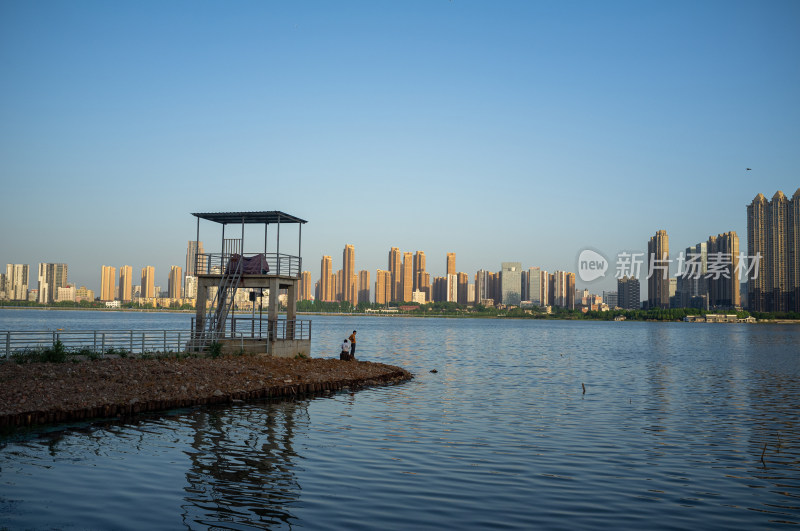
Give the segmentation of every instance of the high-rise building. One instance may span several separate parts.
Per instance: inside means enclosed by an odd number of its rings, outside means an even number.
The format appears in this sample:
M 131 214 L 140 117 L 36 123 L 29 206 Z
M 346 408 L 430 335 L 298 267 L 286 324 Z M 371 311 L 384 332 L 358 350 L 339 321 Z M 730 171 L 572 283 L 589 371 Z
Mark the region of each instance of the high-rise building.
M 707 267 L 710 266 L 711 270 L 707 272 L 709 304 L 716 307 L 736 308 L 741 306 L 740 291 L 738 275 L 740 255 L 739 250 L 739 239 L 736 232 L 732 231 L 716 236 L 710 236 L 707 245 Z
M 370 299 L 370 275 L 369 271 L 365 270 L 360 270 L 357 276 L 358 280 L 357 300 L 357 304 L 362 303 L 369 303 Z
M 183 281 L 182 268 L 179 266 L 171 266 L 170 273 L 168 279 L 168 298 L 173 299 L 182 299 L 182 289 Z
M 58 288 L 63 287 L 67 287 L 68 283 L 67 277 L 68 269 L 67 264 L 59 263 L 40 263 L 38 276 L 39 286 L 38 301 L 42 303 L 55 303 L 58 295 Z
M 568 303 L 568 289 L 567 272 L 563 271 L 555 271 L 553 275 L 554 279 L 553 305 L 559 307 L 566 308 Z
M 184 279 L 184 298 L 189 299 L 197 299 L 197 291 L 198 277 L 194 276 L 186 275 Z
M 117 292 L 116 291 L 116 268 L 112 266 L 107 266 L 103 265 L 101 268 L 101 290 L 100 301 L 112 301 L 116 299 Z
M 413 292 L 418 290 L 423 291 L 421 286 L 426 268 L 426 264 L 425 253 L 421 251 L 417 251 L 414 255 L 413 266 Z
M 132 299 L 132 266 L 128 265 L 120 266 L 119 275 L 119 292 L 118 297 L 121 302 L 130 302 Z
M 334 301 L 334 292 L 332 284 L 332 261 L 331 257 L 326 255 L 322 257 L 321 261 L 320 278 L 320 300 L 327 302 Z
M 377 304 L 387 304 L 391 301 L 392 281 L 391 271 L 378 269 L 376 273 L 375 302 Z
M 575 274 L 571 272 L 567 272 L 566 277 L 566 292 L 567 290 L 566 308 L 571 310 L 575 310 Z
M 44 304 L 48 303 L 50 299 L 49 292 L 50 288 L 47 281 L 47 263 L 39 263 L 38 268 L 38 279 L 37 302 Z M 4 288 L 1 285 L 0 288 Z
M 153 266 L 145 266 L 141 271 L 141 297 L 147 299 L 155 298 L 157 296 L 155 290 L 155 275 Z
M 29 283 L 29 268 L 28 264 L 7 264 L 6 269 L 6 284 L 5 288 L 6 298 L 10 300 L 27 300 Z
M 640 283 L 638 278 L 625 276 L 617 280 L 617 288 L 618 306 L 623 309 L 636 310 L 640 309 L 641 305 L 640 300 Z
M 185 274 L 188 276 L 197 276 L 198 273 L 202 274 L 206 273 L 206 263 L 202 241 L 189 240 L 187 248 Z
M 343 270 L 339 269 L 334 275 L 335 280 L 333 285 L 335 294 L 335 299 L 338 303 L 344 301 L 344 285 Z
M 669 308 L 669 241 L 667 233 L 663 230 L 658 230 L 654 236 L 649 239 L 648 246 L 648 308 Z
M 432 297 L 431 302 L 447 302 L 447 277 L 434 277 L 433 279 L 431 291 L 432 291 Z
M 618 306 L 618 292 L 614 291 L 603 291 L 602 300 L 609 308 L 609 309 L 613 309 Z
M 748 304 L 750 310 L 775 312 L 788 311 L 800 311 L 800 187 L 789 200 L 781 191 L 776 192 L 769 203 L 760 192 L 747 208 L 748 240 L 748 259 L 752 261 L 757 255 L 761 257 L 757 276 L 753 270 L 748 276 Z
M 487 300 L 492 298 L 490 295 L 490 272 L 485 270 L 478 270 L 475 276 L 475 293 L 476 303 L 480 304 L 482 300 Z
M 468 304 L 469 277 L 466 273 L 460 272 L 456 274 L 457 278 L 457 303 L 464 305 Z
M 456 254 L 453 252 L 447 252 L 446 255 L 446 275 L 456 275 Z
M 530 267 L 528 273 L 528 299 L 534 306 L 542 306 L 542 299 L 541 284 L 542 286 L 541 277 L 541 269 L 538 267 Z
M 430 273 L 423 271 L 420 275 L 419 279 L 418 290 L 424 294 L 426 301 L 431 301 L 431 288 Z
M 403 253 L 403 258 L 401 280 L 401 287 L 402 291 L 400 301 L 405 302 L 409 302 L 412 300 L 413 288 L 413 260 L 412 253 L 408 252 Z
M 402 301 L 401 280 L 402 282 L 402 257 L 399 248 L 391 247 L 389 252 L 388 263 L 388 270 L 390 271 L 392 279 L 392 289 L 391 300 L 396 301 Z
M 501 267 L 501 300 L 502 304 L 507 305 L 519 306 L 521 301 L 521 276 L 522 266 L 520 262 L 502 262 Z
M 311 301 L 311 275 L 310 271 L 303 271 L 300 277 L 300 281 L 297 292 L 297 301 Z
M 453 274 L 448 274 L 446 277 L 446 295 L 445 300 L 448 302 L 458 302 L 457 298 L 458 284 L 458 280 L 457 275 Z
M 552 306 L 553 298 L 553 290 L 554 282 L 553 275 L 546 270 L 542 270 L 541 275 L 541 294 L 542 306 Z
M 356 282 L 352 281 L 356 277 L 355 268 L 355 259 L 354 246 L 349 244 L 345 246 L 343 253 L 343 275 L 342 296 L 342 300 L 350 302 L 353 306 L 357 304 L 357 289 Z

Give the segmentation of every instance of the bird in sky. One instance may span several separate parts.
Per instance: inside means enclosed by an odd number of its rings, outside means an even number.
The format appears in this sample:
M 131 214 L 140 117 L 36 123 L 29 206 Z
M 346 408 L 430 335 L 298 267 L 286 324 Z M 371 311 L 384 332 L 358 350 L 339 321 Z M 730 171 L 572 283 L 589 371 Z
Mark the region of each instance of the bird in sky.
M 751 171 L 751 168 L 746 168 L 747 171 Z

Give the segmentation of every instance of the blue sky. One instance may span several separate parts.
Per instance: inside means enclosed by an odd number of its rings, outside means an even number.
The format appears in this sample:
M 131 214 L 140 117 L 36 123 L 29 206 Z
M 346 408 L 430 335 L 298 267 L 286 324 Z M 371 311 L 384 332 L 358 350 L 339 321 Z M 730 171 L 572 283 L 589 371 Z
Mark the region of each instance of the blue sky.
M 155 266 L 158 281 L 165 286 L 169 265 L 184 265 L 187 240 L 195 236 L 194 211 L 282 210 L 308 220 L 302 234 L 304 265 L 317 280 L 321 255 L 332 255 L 337 270 L 345 244 L 355 245 L 357 270 L 386 268 L 389 247 L 425 252 L 431 274 L 443 275 L 446 252 L 456 252 L 458 271 L 499 270 L 502 261 L 520 261 L 525 266 L 574 270 L 577 253 L 587 245 L 613 257 L 619 250 L 645 250 L 648 238 L 661 228 L 667 230 L 674 250 L 734 229 L 746 250 L 746 206 L 759 191 L 770 197 L 779 189 L 791 196 L 800 183 L 800 2 L 649 2 L 441 1 L 399 2 L 100 2 L 11 1 L 0 2 L 0 177 L 2 188 L 0 263 L 68 262 L 71 282 L 99 289 L 100 265 Z M 218 231 L 202 224 L 201 238 L 216 243 Z M 281 241 L 294 242 L 288 229 Z

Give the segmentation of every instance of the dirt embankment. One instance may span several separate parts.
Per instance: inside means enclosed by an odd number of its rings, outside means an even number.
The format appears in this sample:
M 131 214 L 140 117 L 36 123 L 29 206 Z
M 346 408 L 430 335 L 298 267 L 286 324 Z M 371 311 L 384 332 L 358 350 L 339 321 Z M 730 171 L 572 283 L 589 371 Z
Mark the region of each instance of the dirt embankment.
M 141 412 L 257 398 L 286 397 L 403 381 L 413 377 L 410 373 L 399 367 L 369 362 L 348 362 L 332 359 L 290 359 L 248 356 L 237 357 L 164 359 L 110 359 L 78 362 L 17 364 L 9 361 L 0 363 L 0 428 L 130 415 Z

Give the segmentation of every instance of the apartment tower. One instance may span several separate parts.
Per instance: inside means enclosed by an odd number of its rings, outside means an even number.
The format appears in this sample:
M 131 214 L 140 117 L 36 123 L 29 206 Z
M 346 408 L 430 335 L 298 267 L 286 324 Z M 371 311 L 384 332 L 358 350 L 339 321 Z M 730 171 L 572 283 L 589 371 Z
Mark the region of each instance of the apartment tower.
M 670 308 L 669 293 L 669 241 L 667 233 L 663 230 L 658 230 L 654 236 L 649 239 L 648 246 L 648 253 L 647 257 L 649 266 L 648 275 L 648 308 Z
M 767 201 L 763 194 L 759 193 L 747 207 L 748 259 L 752 260 L 757 256 L 761 257 L 758 274 L 753 270 L 748 276 L 748 304 L 750 310 L 770 312 L 800 311 L 800 187 L 789 200 L 781 191 L 776 192 L 771 201 Z
M 322 301 L 329 302 L 334 300 L 332 281 L 332 261 L 331 257 L 326 255 L 322 257 L 321 261 L 320 280 L 320 298 Z
M 132 299 L 132 266 L 126 265 L 120 267 L 119 271 L 118 300 L 125 302 L 130 302 Z
M 153 266 L 145 266 L 141 271 L 141 298 L 151 299 L 156 297 L 155 290 L 155 275 Z
M 101 268 L 101 290 L 100 301 L 111 301 L 115 300 L 117 294 L 116 291 L 116 267 L 108 266 L 103 265 Z
M 342 300 L 350 302 L 352 306 L 357 304 L 357 292 L 356 283 L 354 282 L 355 272 L 355 260 L 354 245 L 347 244 L 343 251 L 342 288 Z

